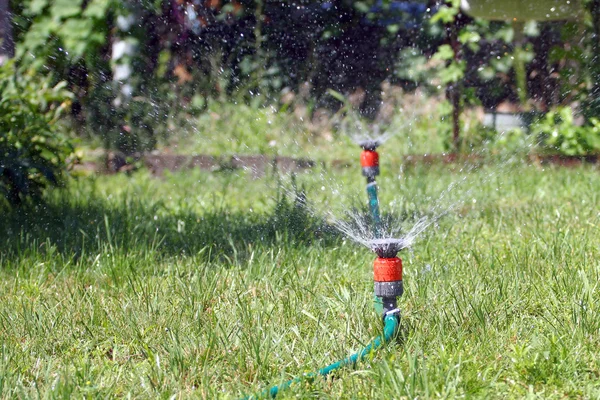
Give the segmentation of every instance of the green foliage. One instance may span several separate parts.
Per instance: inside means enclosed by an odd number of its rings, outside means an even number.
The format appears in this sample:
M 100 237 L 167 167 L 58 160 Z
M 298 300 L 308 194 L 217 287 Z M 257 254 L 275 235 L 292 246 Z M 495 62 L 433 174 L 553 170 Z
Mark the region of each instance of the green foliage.
M 436 13 L 431 17 L 431 23 L 441 22 L 445 24 L 453 23 L 455 20 L 459 12 L 460 1 L 454 0 L 448 0 L 441 6 L 440 6 Z
M 53 86 L 49 78 L 41 79 L 30 74 L 17 72 L 11 62 L 0 67 L 0 92 L 2 96 L 0 103 L 0 192 L 11 204 L 19 204 L 28 196 L 37 197 L 43 188 L 50 184 L 57 185 L 66 166 L 66 159 L 72 152 L 72 147 L 61 133 L 59 121 L 62 114 L 70 106 L 71 93 L 66 90 L 64 81 Z
M 146 54 L 154 48 L 148 44 L 152 39 L 152 33 L 147 26 L 142 26 L 143 18 L 159 14 L 161 2 L 130 2 L 118 0 L 56 0 L 29 0 L 20 4 L 22 19 L 17 19 L 22 31 L 17 49 L 17 56 L 22 64 L 42 72 L 48 69 L 53 70 L 56 80 L 67 80 L 69 88 L 76 94 L 75 100 L 81 113 L 78 122 L 85 121 L 81 130 L 101 137 L 106 148 L 117 149 L 129 154 L 154 148 L 159 136 L 167 130 L 167 120 L 172 114 L 169 109 L 173 105 L 172 87 L 164 84 L 164 65 L 168 62 L 162 53 L 156 73 L 147 67 L 153 54 Z M 115 38 L 114 20 L 127 6 L 138 7 L 140 11 L 133 29 L 127 33 L 127 40 L 140 50 L 134 55 L 125 55 L 128 66 L 135 72 L 130 83 L 134 88 L 134 95 L 126 104 L 115 102 L 119 88 L 112 78 L 110 49 L 109 45 Z
M 428 58 L 417 49 L 412 48 L 408 48 L 400 51 L 398 59 L 395 64 L 394 75 L 397 78 L 418 85 L 426 86 L 426 82 L 433 75 L 427 65 Z
M 360 106 L 362 115 L 374 118 L 379 109 L 382 81 L 411 90 L 420 85 L 430 93 L 446 87 L 460 93 L 459 106 L 476 103 L 492 109 L 503 101 L 515 102 L 519 95 L 525 104 L 528 88 L 538 105 L 540 86 L 547 74 L 537 72 L 555 70 L 560 76 L 560 83 L 543 94 L 545 103 L 573 100 L 582 102 L 586 116 L 592 116 L 599 102 L 600 80 L 590 33 L 578 46 L 580 32 L 573 28 L 576 24 L 555 24 L 551 31 L 564 30 L 559 46 L 547 57 L 534 57 L 540 43 L 533 40 L 513 55 L 511 43 L 516 35 L 509 23 L 467 19 L 461 13 L 458 0 L 439 1 L 434 16 L 424 8 L 418 12 L 394 11 L 391 2 L 374 0 L 327 2 L 308 0 L 297 3 L 284 2 L 220 0 L 211 2 L 148 0 L 11 0 L 19 62 L 44 72 L 51 70 L 56 81 L 65 80 L 75 96 L 73 109 L 80 132 L 100 136 L 106 146 L 130 153 L 152 149 L 159 141 L 179 128 L 180 123 L 208 109 L 209 99 L 254 107 L 277 105 L 285 92 L 295 94 L 303 104 L 335 110 L 339 105 L 327 95 L 328 88 L 347 94 L 363 90 L 367 93 Z M 115 59 L 110 47 L 118 41 L 134 44 L 135 50 Z M 116 61 L 134 71 L 126 82 L 115 78 Z M 527 23 L 526 34 L 531 37 L 539 35 L 539 24 Z M 131 17 L 135 22 L 128 28 L 119 28 L 119 17 Z M 582 24 L 591 33 L 593 10 Z M 529 86 L 514 84 L 523 81 L 528 76 Z M 595 74 L 586 73 L 584 66 L 596 70 Z
M 551 153 L 556 153 L 571 156 L 583 156 L 600 152 L 600 120 L 593 118 L 590 119 L 590 125 L 577 126 L 574 121 L 573 110 L 569 107 L 559 107 L 557 110 L 547 113 L 545 118 L 540 121 L 532 127 L 532 131 L 538 135 L 543 149 Z
M 31 22 L 17 49 L 17 56 L 29 60 L 33 66 L 40 68 L 50 65 L 57 67 L 64 67 L 69 64 L 74 64 L 83 59 L 87 64 L 96 65 L 100 60 L 96 59 L 99 49 L 107 43 L 109 28 L 107 20 L 107 15 L 116 2 L 112 0 L 92 0 L 85 2 L 81 0 L 29 0 L 22 3 L 23 10 L 22 15 Z
M 453 49 L 451 45 L 447 43 L 439 46 L 432 58 L 434 60 L 443 61 L 444 67 L 440 68 L 438 72 L 438 76 L 442 84 L 447 85 L 460 82 L 464 78 L 466 67 L 466 62 L 460 59 Z M 447 26 L 454 24 L 459 11 L 459 2 L 454 0 L 448 0 L 445 5 L 442 5 L 432 17 L 429 23 L 436 23 L 440 22 Z M 466 32 L 461 31 L 458 38 L 467 41 L 472 40 Z M 456 28 L 453 27 L 449 29 L 452 31 Z
M 207 152 L 211 154 L 262 154 L 275 155 L 284 148 L 296 154 L 304 147 L 310 146 L 310 138 L 305 129 L 296 120 L 286 113 L 271 107 L 252 106 L 243 104 L 231 105 L 209 100 L 206 111 L 192 121 L 195 134 L 181 135 L 182 139 L 192 141 L 182 146 L 187 147 L 192 146 L 196 152 Z
M 482 155 L 490 153 L 493 154 L 521 154 L 526 153 L 530 150 L 527 144 L 527 136 L 525 131 L 519 128 L 516 128 L 501 132 L 496 131 L 495 129 L 478 124 L 466 131 L 461 140 L 462 151 L 475 152 Z
M 518 128 L 514 128 L 501 133 L 496 134 L 493 141 L 489 147 L 494 151 L 505 151 L 515 153 L 521 153 L 525 151 L 529 151 L 529 147 L 527 145 L 527 141 L 526 132 L 522 129 Z

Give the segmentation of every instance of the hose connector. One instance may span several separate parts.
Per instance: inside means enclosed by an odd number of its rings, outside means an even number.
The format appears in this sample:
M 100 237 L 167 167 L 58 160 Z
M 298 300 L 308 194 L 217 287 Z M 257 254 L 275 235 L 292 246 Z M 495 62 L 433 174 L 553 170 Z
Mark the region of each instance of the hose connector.
M 402 271 L 402 261 L 399 257 L 389 258 L 382 258 L 378 257 L 374 262 L 374 283 L 375 295 L 379 297 L 398 297 L 403 294 Z
M 378 151 L 366 149 L 362 151 L 360 159 L 362 168 L 362 175 L 368 178 L 373 178 L 379 174 L 379 156 L 377 152 Z
M 397 298 L 403 295 L 402 269 L 402 260 L 397 257 L 389 258 L 377 257 L 374 262 L 374 288 L 375 296 L 379 298 L 383 307 L 383 315 L 397 308 Z

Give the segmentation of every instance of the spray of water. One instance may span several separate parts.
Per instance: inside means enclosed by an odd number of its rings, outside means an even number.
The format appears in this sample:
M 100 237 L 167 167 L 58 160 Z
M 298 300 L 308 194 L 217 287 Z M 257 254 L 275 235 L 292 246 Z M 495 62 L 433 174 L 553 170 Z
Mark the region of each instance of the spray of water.
M 441 218 L 455 211 L 469 200 L 475 201 L 473 195 L 482 182 L 504 174 L 505 166 L 522 161 L 522 156 L 518 151 L 499 154 L 491 154 L 490 149 L 484 148 L 478 152 L 471 152 L 471 158 L 475 161 L 453 170 L 461 175 L 451 183 L 440 193 L 431 197 L 418 199 L 413 194 L 409 199 L 418 204 L 419 210 L 409 214 L 400 206 L 404 200 L 407 200 L 406 196 L 400 197 L 385 207 L 391 212 L 382 216 L 382 224 L 376 231 L 369 211 L 360 207 L 348 207 L 341 204 L 334 208 L 347 211 L 320 210 L 309 204 L 305 197 L 298 204 L 302 206 L 312 215 L 318 218 L 323 218 L 338 231 L 351 240 L 375 252 L 378 256 L 387 258 L 395 256 L 398 252 L 411 247 L 424 232 L 436 225 Z M 348 118 L 341 124 L 341 129 L 358 145 L 366 149 L 376 148 L 395 135 L 391 132 L 382 132 L 380 124 L 367 124 L 358 118 Z M 489 156 L 493 158 L 487 160 L 494 162 L 494 168 L 488 175 L 474 174 Z M 531 148 L 534 138 L 526 137 L 521 148 Z M 400 132 L 404 126 L 411 125 L 413 121 L 409 121 L 402 127 L 395 129 L 394 133 Z M 337 187 L 334 179 L 326 185 L 332 188 Z M 298 192 L 287 190 L 288 194 L 297 196 Z M 363 198 L 362 192 L 356 199 Z M 335 188 L 333 193 L 340 193 Z
M 294 198 L 295 206 L 301 206 L 311 215 L 317 218 L 326 220 L 329 225 L 354 242 L 363 246 L 376 253 L 379 257 L 388 258 L 395 257 L 398 252 L 411 247 L 422 234 L 429 228 L 435 225 L 441 218 L 454 210 L 464 202 L 462 199 L 454 199 L 449 195 L 467 180 L 465 176 L 453 182 L 441 193 L 434 198 L 424 199 L 424 208 L 411 214 L 402 213 L 402 209 L 398 211 L 395 202 L 390 203 L 391 212 L 382 214 L 381 225 L 376 230 L 370 212 L 363 207 L 353 207 L 338 203 L 336 209 L 345 210 L 338 212 L 331 209 L 323 210 L 310 203 L 303 192 L 296 189 L 283 188 L 289 197 Z
M 380 124 L 375 123 L 369 124 L 354 116 L 349 116 L 341 123 L 341 131 L 347 135 L 352 141 L 362 148 L 368 150 L 373 150 L 380 146 L 395 135 L 389 130 L 383 130 Z M 405 126 L 401 126 L 399 129 L 395 130 L 395 133 L 400 132 Z
M 327 219 L 337 230 L 355 242 L 368 248 L 380 257 L 388 258 L 393 257 L 399 252 L 412 246 L 420 235 L 424 233 L 427 229 L 434 225 L 445 215 L 457 208 L 464 201 L 451 199 L 450 194 L 459 186 L 466 181 L 466 176 L 452 183 L 435 199 L 430 198 L 425 211 L 402 216 L 392 212 L 383 216 L 380 227 L 377 231 L 368 212 L 355 209 L 346 212 L 343 218 L 338 218 L 330 211 L 326 212 Z M 395 203 L 390 204 L 393 208 Z
M 381 128 L 377 125 L 376 125 L 368 129 L 359 128 L 347 132 L 352 141 L 358 145 L 362 148 L 368 150 L 373 150 L 382 145 L 393 136 L 390 132 L 381 132 Z

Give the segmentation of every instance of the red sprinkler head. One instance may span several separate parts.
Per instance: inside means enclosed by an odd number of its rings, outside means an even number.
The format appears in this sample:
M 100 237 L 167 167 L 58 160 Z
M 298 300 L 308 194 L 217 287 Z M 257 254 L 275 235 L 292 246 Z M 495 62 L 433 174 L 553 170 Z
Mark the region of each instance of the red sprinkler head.
M 400 296 L 403 294 L 402 271 L 402 261 L 399 257 L 389 258 L 385 258 L 377 257 L 374 262 L 374 287 L 376 296 L 383 298 L 395 298 Z
M 379 156 L 377 152 L 378 151 L 366 149 L 362 151 L 360 159 L 362 168 L 363 175 L 369 178 L 373 178 L 379 174 Z

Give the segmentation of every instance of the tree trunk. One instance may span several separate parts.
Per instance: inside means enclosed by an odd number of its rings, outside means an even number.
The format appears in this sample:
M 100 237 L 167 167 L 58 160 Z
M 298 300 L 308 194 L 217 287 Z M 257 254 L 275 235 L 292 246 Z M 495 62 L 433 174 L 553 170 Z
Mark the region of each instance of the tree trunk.
M 593 0 L 590 4 L 590 11 L 592 16 L 593 28 L 592 53 L 591 67 L 592 87 L 590 95 L 591 99 L 591 116 L 597 117 L 600 113 L 600 0 Z
M 448 88 L 447 93 L 447 97 L 450 101 L 452 105 L 452 135 L 453 151 L 458 154 L 460 151 L 460 118 L 462 111 L 462 91 L 462 77 L 460 80 L 451 84 Z M 460 43 L 458 39 L 458 32 L 462 26 L 458 18 L 458 16 L 452 23 L 448 31 L 448 41 L 454 53 L 453 61 L 457 63 L 461 62 L 462 51 Z
M 11 15 L 9 9 L 9 0 L 0 0 L 0 65 L 4 64 L 6 61 L 14 56 L 14 43 L 12 34 Z

